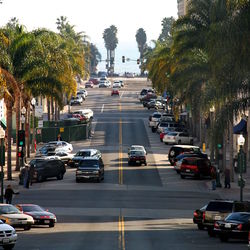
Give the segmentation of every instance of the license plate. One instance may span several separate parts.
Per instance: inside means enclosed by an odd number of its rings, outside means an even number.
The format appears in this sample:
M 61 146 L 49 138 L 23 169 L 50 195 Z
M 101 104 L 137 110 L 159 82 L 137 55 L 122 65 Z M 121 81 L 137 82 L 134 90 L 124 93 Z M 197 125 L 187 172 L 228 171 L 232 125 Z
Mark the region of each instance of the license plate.
M 225 228 L 231 228 L 231 224 L 230 223 L 226 223 L 225 226 Z
M 2 243 L 3 241 L 3 244 L 6 244 L 10 242 L 10 240 L 8 239 L 3 239 Z
M 140 161 L 136 161 L 136 163 L 140 163 Z
M 90 178 L 90 176 L 82 176 L 85 178 Z
M 221 216 L 215 216 L 214 219 L 217 220 L 221 220 Z
M 190 169 L 186 169 L 186 172 L 190 172 Z
M 49 224 L 50 222 L 50 220 L 45 220 L 44 223 Z

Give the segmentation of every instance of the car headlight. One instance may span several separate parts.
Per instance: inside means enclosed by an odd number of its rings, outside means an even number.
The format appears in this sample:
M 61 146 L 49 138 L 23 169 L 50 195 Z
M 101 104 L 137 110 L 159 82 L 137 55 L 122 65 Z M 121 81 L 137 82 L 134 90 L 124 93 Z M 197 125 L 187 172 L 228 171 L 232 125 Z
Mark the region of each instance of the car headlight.
M 12 235 L 15 235 L 16 234 L 16 230 L 13 230 L 12 233 Z
M 99 171 L 93 171 L 93 174 L 99 174 Z

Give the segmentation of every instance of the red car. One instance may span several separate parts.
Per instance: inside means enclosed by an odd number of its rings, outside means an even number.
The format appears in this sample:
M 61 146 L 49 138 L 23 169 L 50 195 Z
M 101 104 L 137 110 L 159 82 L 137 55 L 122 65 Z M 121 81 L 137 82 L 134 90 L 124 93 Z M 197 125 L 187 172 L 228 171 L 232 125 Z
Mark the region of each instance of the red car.
M 119 90 L 117 89 L 113 89 L 111 93 L 111 96 L 116 95 L 120 96 L 119 95 Z
M 93 88 L 94 87 L 94 83 L 91 81 L 89 81 L 85 83 L 85 88 Z
M 89 81 L 93 82 L 94 85 L 98 85 L 99 83 L 98 79 L 96 78 L 90 78 Z
M 79 119 L 81 121 L 85 121 L 88 119 L 86 117 L 80 114 L 73 114 L 72 117 Z
M 22 212 L 33 217 L 35 226 L 36 225 L 47 225 L 50 227 L 54 227 L 54 226 L 57 221 L 56 216 L 52 213 L 47 211 L 40 207 L 40 206 L 32 204 L 17 204 L 16 207 Z

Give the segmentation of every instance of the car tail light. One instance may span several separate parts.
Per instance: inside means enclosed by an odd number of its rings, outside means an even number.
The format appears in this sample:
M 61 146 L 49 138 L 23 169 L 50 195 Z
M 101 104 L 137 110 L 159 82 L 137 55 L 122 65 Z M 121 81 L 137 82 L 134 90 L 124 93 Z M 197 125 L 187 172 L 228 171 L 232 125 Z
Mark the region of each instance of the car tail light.
M 241 225 L 243 224 L 239 224 L 237 227 L 237 229 L 241 231 L 243 226 Z
M 219 227 L 219 225 L 216 221 L 214 224 L 214 228 L 218 229 Z
M 40 216 L 41 219 L 49 219 L 51 217 L 49 216 Z
M 193 213 L 194 217 L 198 217 L 198 213 L 196 211 Z
M 250 232 L 249 230 L 248 239 L 250 245 Z

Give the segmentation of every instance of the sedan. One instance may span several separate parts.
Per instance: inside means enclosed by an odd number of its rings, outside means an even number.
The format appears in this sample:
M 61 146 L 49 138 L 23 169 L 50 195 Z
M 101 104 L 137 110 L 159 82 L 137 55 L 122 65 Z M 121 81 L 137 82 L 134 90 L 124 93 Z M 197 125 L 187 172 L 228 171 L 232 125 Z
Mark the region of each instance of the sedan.
M 73 147 L 72 144 L 69 143 L 64 141 L 52 141 L 48 143 L 49 145 L 54 146 L 56 147 L 55 152 L 55 153 L 59 151 L 71 152 L 73 151 Z
M 38 205 L 30 204 L 17 204 L 16 206 L 18 210 L 30 216 L 34 219 L 34 224 L 37 225 L 47 225 L 50 227 L 54 227 L 55 224 L 57 220 L 55 215 L 52 213 L 45 210 L 39 206 Z
M 116 95 L 120 96 L 119 95 L 119 90 L 117 89 L 113 89 L 111 93 L 111 96 Z
M 0 232 L 1 230 L 0 239 L 0 246 L 4 247 L 2 248 L 5 249 L 13 249 L 17 240 L 17 235 L 15 229 L 11 226 L 7 224 L 0 220 Z
M 145 155 L 146 154 L 147 154 L 146 150 L 145 150 L 144 146 L 138 145 L 131 145 L 129 149 L 128 147 L 128 154 L 130 154 L 130 151 L 135 151 L 133 150 L 138 151 L 143 151 Z
M 228 241 L 229 238 L 248 240 L 248 234 L 250 230 L 250 223 L 249 221 L 250 217 L 250 213 L 248 212 L 234 212 L 227 216 L 224 220 L 220 221 L 216 221 L 214 225 L 214 231 L 219 237 L 221 241 Z
M 32 224 L 33 226 L 34 222 L 34 221 L 32 217 L 23 213 L 20 211 L 14 206 L 10 204 L 0 204 L 0 220 L 2 220 L 6 222 L 8 224 L 14 227 L 17 227 L 22 228 L 25 230 L 30 230 Z
M 146 156 L 145 152 L 144 152 L 140 150 L 131 150 L 128 155 L 128 165 L 137 164 L 141 165 L 142 164 L 147 165 Z
M 172 132 L 170 133 L 169 133 L 163 137 L 163 142 L 165 142 L 165 144 L 171 143 L 174 144 L 188 144 L 193 145 L 194 138 L 187 133 L 185 132 Z
M 89 81 L 85 83 L 85 88 L 93 88 L 94 87 L 94 83 L 91 81 Z
M 76 105 L 82 105 L 80 104 L 84 101 L 83 100 L 81 96 L 75 96 L 77 97 L 72 97 L 70 101 L 70 104 L 71 106 Z

